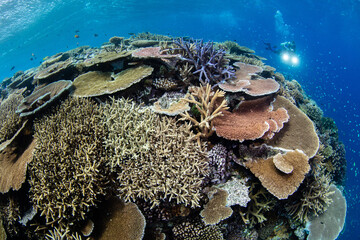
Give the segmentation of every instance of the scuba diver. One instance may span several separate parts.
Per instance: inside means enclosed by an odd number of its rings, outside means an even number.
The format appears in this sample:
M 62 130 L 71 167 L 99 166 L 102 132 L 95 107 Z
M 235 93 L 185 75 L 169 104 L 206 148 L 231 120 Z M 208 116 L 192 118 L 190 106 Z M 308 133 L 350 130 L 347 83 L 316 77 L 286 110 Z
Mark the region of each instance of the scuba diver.
M 271 43 L 268 43 L 264 42 L 264 43 L 266 46 L 266 50 L 268 50 L 278 55 L 280 55 L 281 58 L 284 63 L 290 64 L 293 66 L 295 66 L 299 64 L 299 58 L 297 54 L 296 53 L 296 45 L 294 41 L 287 41 L 280 44 L 280 48 L 279 48 L 275 45 L 271 45 Z
M 271 43 L 264 42 L 264 43 L 266 46 L 266 50 L 268 50 L 276 54 L 280 54 L 285 53 L 285 52 L 290 54 L 291 53 L 296 53 L 296 45 L 294 41 L 287 41 L 280 44 L 280 49 L 275 45 L 271 45 Z

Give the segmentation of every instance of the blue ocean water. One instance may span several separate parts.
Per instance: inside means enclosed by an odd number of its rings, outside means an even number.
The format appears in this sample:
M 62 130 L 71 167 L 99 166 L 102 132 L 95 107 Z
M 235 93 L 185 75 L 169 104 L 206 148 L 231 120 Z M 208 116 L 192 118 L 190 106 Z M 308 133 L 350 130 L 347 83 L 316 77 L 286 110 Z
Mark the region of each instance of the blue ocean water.
M 340 0 L 336 1 L 326 0 L 313 1 L 261 0 L 246 1 L 212 0 L 203 1 L 147 0 L 142 1 L 126 0 L 122 1 L 112 0 L 91 0 L 87 1 L 65 0 L 48 1 L 44 0 L 0 0 L 0 79 L 12 76 L 16 71 L 28 69 L 39 65 L 44 57 L 82 45 L 99 46 L 115 35 L 127 37 L 129 33 L 148 32 L 176 36 L 189 36 L 214 41 L 232 40 L 255 50 L 257 54 L 268 59 L 266 63 L 297 80 L 309 96 L 314 99 L 323 110 L 325 115 L 334 119 L 339 129 L 340 140 L 346 145 L 347 175 L 345 192 L 348 204 L 348 210 L 345 228 L 339 239 L 360 239 L 360 194 L 359 166 L 360 152 L 360 79 L 359 75 L 360 61 L 360 0 Z M 264 41 L 278 45 L 283 41 L 296 41 L 300 61 L 297 66 L 290 66 L 282 62 L 278 56 L 265 49 Z M 76 33 L 80 38 L 75 38 Z

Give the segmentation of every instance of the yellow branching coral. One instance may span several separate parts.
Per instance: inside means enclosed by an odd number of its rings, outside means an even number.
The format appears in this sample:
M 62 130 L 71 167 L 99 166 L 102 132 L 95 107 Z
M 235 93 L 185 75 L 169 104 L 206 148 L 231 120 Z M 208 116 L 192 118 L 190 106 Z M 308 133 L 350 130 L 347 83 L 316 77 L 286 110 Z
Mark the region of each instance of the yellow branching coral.
M 21 122 L 20 118 L 18 114 L 16 114 L 16 109 L 23 99 L 22 93 L 23 93 L 25 89 L 19 89 L 21 90 L 17 90 L 11 94 L 6 99 L 1 102 L 0 107 L 0 143 L 1 143 L 11 138 L 21 126 Z
M 125 161 L 135 161 L 139 159 L 144 159 L 150 148 L 150 144 L 149 139 L 151 134 L 150 130 L 153 126 L 155 120 L 156 114 L 152 113 L 150 109 L 144 108 L 129 100 L 122 98 L 118 100 L 112 98 L 110 102 L 103 105 L 102 108 L 102 122 L 106 125 L 109 130 L 109 135 L 104 141 L 104 145 L 111 155 L 112 156 L 109 160 L 110 167 L 114 170 L 115 166 L 120 166 Z
M 191 87 L 189 90 L 190 93 L 189 98 L 185 98 L 186 101 L 190 103 L 195 104 L 196 109 L 200 112 L 200 118 L 199 120 L 194 117 L 190 116 L 189 111 L 184 114 L 179 114 L 183 117 L 179 120 L 189 120 L 197 130 L 198 132 L 195 136 L 199 145 L 200 145 L 200 138 L 207 138 L 211 136 L 214 132 L 213 125 L 211 121 L 218 116 L 222 116 L 222 112 L 228 109 L 226 100 L 224 98 L 225 92 L 218 90 L 214 93 L 211 89 L 211 85 L 207 84 L 206 86 L 195 87 Z
M 199 206 L 201 195 L 201 185 L 205 175 L 208 170 L 208 165 L 206 155 L 201 149 L 205 148 L 204 144 L 198 147 L 194 140 L 194 134 L 192 133 L 190 124 L 178 124 L 174 119 L 167 117 L 161 117 L 127 100 L 122 99 L 118 100 L 114 100 L 105 107 L 104 121 L 105 125 L 111 124 L 109 136 L 104 142 L 107 147 L 109 152 L 109 160 L 114 172 L 117 171 L 119 183 L 119 195 L 127 201 L 134 201 L 137 199 L 143 199 L 149 202 L 154 206 L 159 205 L 160 201 L 166 200 L 184 204 L 193 207 Z M 124 148 L 128 151 L 123 151 L 117 148 Z
M 54 114 L 48 115 L 34 122 L 35 131 L 34 136 L 37 142 L 37 145 L 34 152 L 34 158 L 29 166 L 30 180 L 30 197 L 34 203 L 34 207 L 46 218 L 47 222 L 57 221 L 62 219 L 73 220 L 84 219 L 85 215 L 91 207 L 95 205 L 100 195 L 104 193 L 105 181 L 101 174 L 104 174 L 105 151 L 102 141 L 106 134 L 106 129 L 100 124 L 99 110 L 97 105 L 92 100 L 80 99 L 68 99 L 60 106 Z

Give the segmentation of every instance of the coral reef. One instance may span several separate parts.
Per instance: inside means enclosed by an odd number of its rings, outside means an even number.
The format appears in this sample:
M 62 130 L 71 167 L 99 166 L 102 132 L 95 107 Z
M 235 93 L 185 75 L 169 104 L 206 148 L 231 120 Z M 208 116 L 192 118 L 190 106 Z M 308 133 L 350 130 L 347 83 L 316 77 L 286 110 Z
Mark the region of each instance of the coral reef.
M 84 219 L 86 214 L 96 203 L 100 195 L 104 194 L 105 182 L 107 181 L 104 177 L 105 153 L 102 141 L 106 134 L 106 129 L 100 124 L 99 109 L 97 105 L 92 101 L 87 99 L 75 99 L 69 98 L 56 109 L 55 113 L 45 116 L 34 123 L 35 132 L 34 135 L 37 144 L 34 154 L 34 158 L 29 166 L 30 184 L 30 196 L 34 204 L 34 207 L 40 211 L 40 215 L 45 217 L 47 222 L 59 221 L 63 219 L 72 220 L 77 220 Z
M 188 37 L 178 38 L 144 32 L 127 37 L 115 36 L 100 47 L 80 47 L 45 58 L 40 66 L 17 72 L 0 84 L 0 193 L 0 236 L 5 232 L 8 239 L 157 239 L 230 239 L 307 239 L 305 225 L 311 221 L 314 228 L 319 220 L 321 226 L 334 229 L 333 238 L 343 226 L 345 200 L 332 184 L 344 185 L 346 165 L 344 146 L 339 142 L 338 130 L 333 120 L 324 116 L 318 105 L 306 95 L 298 82 L 288 80 L 274 68 L 263 63 L 266 59 L 255 55 L 253 51 L 234 42 L 215 43 L 192 39 Z M 342 216 L 328 224 L 332 210 Z M 73 96 L 61 94 L 63 88 L 73 92 Z M 308 237 L 316 238 L 313 230 Z
M 117 198 L 113 198 L 106 201 L 107 206 L 104 210 L 100 215 L 98 221 L 101 228 L 96 239 L 103 240 L 129 240 L 127 239 L 139 240 L 143 239 L 146 224 L 145 219 L 143 215 L 137 206 L 133 203 L 125 203 Z
M 238 205 L 242 207 L 246 207 L 249 201 L 251 200 L 249 196 L 249 186 L 246 186 L 246 181 L 249 179 L 241 179 L 234 177 L 232 179 L 223 184 L 217 185 L 216 186 L 216 187 L 224 190 L 228 193 L 227 202 L 226 206 L 231 206 Z
M 149 110 L 151 109 L 144 109 L 139 105 L 132 101 L 123 98 L 119 99 L 112 98 L 110 102 L 102 106 L 102 123 L 109 129 L 109 134 L 104 141 L 104 144 L 109 153 L 109 163 L 111 169 L 115 171 L 115 167 L 120 166 L 126 161 L 135 162 L 141 159 L 145 159 L 149 151 L 151 142 L 150 143 L 151 130 L 156 119 L 156 115 Z
M 315 175 L 307 177 L 304 181 L 303 186 L 299 190 L 293 197 L 289 198 L 289 202 L 286 206 L 287 212 L 291 215 L 293 219 L 302 223 L 307 222 L 314 217 L 317 217 L 326 211 L 327 207 L 331 204 L 331 196 L 334 192 L 330 189 L 331 183 L 329 174 L 322 175 Z
M 298 149 L 303 151 L 310 159 L 317 153 L 319 146 L 319 139 L 316 133 L 314 124 L 306 115 L 293 104 L 288 100 L 284 97 L 278 96 L 273 104 L 275 110 L 279 109 L 284 108 L 286 109 L 290 118 L 284 128 L 280 133 L 275 135 L 272 139 L 266 141 L 266 144 L 275 148 L 285 149 L 292 150 Z
M 224 145 L 220 144 L 216 144 L 216 145 L 212 147 L 210 151 L 207 152 L 207 153 L 209 160 L 209 173 L 206 177 L 207 181 L 213 184 L 217 184 L 221 183 L 225 181 L 229 178 L 230 174 L 230 161 L 235 158 L 236 158 L 232 151 L 228 151 Z
M 28 144 L 29 141 L 26 136 L 21 136 L 24 140 L 20 141 L 18 136 L 16 144 L 14 142 L 0 152 L 0 193 L 6 193 L 11 189 L 15 190 L 19 190 L 21 186 L 26 180 L 26 174 L 27 164 L 32 161 L 33 155 L 33 151 L 36 144 L 35 140 L 30 140 L 31 144 Z M 20 142 L 24 145 L 22 147 L 18 142 Z
M 175 116 L 183 113 L 190 110 L 189 103 L 184 99 L 184 94 L 173 92 L 166 92 L 163 96 L 158 99 L 151 108 L 154 112 L 167 115 L 170 116 Z

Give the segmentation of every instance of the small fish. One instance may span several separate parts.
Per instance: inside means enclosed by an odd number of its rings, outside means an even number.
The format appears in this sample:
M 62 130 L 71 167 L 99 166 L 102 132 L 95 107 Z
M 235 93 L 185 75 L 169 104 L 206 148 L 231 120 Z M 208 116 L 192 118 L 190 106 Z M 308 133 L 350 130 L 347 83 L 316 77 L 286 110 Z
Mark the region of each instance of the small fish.
M 12 66 L 10 70 L 11 71 L 15 69 L 15 66 Z
M 30 58 L 31 61 L 33 61 L 33 58 Z
M 98 37 L 98 34 L 96 33 L 95 32 L 94 37 Z
M 78 38 L 79 38 L 79 35 L 77 34 L 73 37 Z
M 130 32 L 131 33 L 127 33 L 132 36 L 136 35 L 137 34 Z
M 75 33 L 79 33 L 81 31 L 79 30 L 75 30 Z

